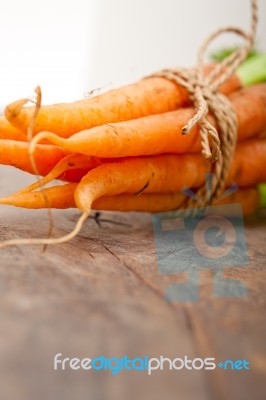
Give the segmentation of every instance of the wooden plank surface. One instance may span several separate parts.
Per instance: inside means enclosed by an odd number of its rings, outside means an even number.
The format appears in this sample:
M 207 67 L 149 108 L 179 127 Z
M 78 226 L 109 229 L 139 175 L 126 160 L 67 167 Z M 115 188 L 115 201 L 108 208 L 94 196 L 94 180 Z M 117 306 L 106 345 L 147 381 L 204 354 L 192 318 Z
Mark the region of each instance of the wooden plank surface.
M 5 400 L 88 399 L 98 400 L 129 399 L 166 399 L 197 400 L 265 399 L 266 347 L 265 300 L 266 220 L 263 213 L 246 221 L 246 231 L 249 259 L 249 265 L 226 269 L 226 277 L 242 280 L 248 288 L 248 296 L 240 299 L 217 298 L 212 295 L 213 272 L 208 270 L 199 271 L 199 302 L 189 304 L 165 302 L 163 295 L 164 290 L 169 284 L 185 281 L 185 274 L 161 275 L 158 270 L 151 217 L 148 213 L 101 213 L 99 226 L 94 219 L 89 219 L 80 235 L 71 242 L 56 246 L 49 246 L 44 254 L 39 246 L 15 247 L 0 250 L 0 398 Z M 151 376 L 139 371 L 123 371 L 114 376 L 109 372 L 53 371 L 53 358 L 56 353 L 62 353 L 66 357 L 127 356 L 132 358 L 147 355 L 151 357 L 215 357 L 219 359 L 248 359 L 251 364 L 251 371 L 226 371 L 219 369 L 212 371 L 156 371 Z M 43 211 L 26 211 L 1 206 L 0 213 L 1 239 L 15 237 L 39 237 L 47 235 L 47 214 Z M 0 168 L 0 194 L 7 194 L 32 181 L 31 177 L 6 168 Z M 77 210 L 54 212 L 55 226 L 54 235 L 60 235 L 70 231 L 77 217 Z

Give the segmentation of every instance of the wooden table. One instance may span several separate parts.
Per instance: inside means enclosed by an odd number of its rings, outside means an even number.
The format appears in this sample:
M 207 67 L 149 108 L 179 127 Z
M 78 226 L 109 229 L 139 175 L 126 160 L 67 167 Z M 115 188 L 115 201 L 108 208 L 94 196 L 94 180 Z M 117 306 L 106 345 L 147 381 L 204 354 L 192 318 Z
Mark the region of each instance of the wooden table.
M 248 245 L 249 265 L 225 269 L 225 276 L 241 280 L 248 286 L 248 296 L 240 299 L 218 298 L 212 296 L 212 271 L 204 270 L 199 273 L 200 300 L 195 303 L 171 303 L 164 300 L 163 291 L 171 283 L 184 282 L 186 274 L 160 275 L 157 266 L 151 215 L 134 213 L 104 213 L 100 217 L 100 227 L 95 219 L 89 219 L 80 235 L 69 243 L 50 247 L 42 254 L 40 246 L 12 247 L 0 250 L 0 399 L 7 400 L 90 399 L 94 400 L 147 399 L 157 400 L 161 399 L 200 400 L 222 399 L 261 400 L 266 398 L 266 345 L 265 300 L 266 220 L 262 213 L 246 221 L 246 233 Z M 56 353 L 62 353 L 64 357 L 128 356 L 132 358 L 147 355 L 151 357 L 214 357 L 218 359 L 245 359 L 251 362 L 251 371 L 228 371 L 218 368 L 213 371 L 156 371 L 150 376 L 140 371 L 123 371 L 116 375 L 111 375 L 110 371 L 53 371 L 53 358 Z M 46 211 L 27 211 L 1 206 L 1 238 L 45 236 L 48 225 Z M 3 167 L 0 171 L 0 187 L 1 195 L 9 193 L 29 182 L 33 179 Z M 77 210 L 54 212 L 55 228 L 54 235 L 61 235 L 71 230 L 78 215 Z

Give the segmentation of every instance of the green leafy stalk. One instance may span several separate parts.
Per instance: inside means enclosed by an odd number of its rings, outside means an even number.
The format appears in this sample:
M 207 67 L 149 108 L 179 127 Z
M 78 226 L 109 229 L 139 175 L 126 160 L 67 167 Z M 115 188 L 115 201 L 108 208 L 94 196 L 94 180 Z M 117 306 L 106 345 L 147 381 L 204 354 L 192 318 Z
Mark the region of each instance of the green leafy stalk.
M 266 54 L 257 54 L 247 60 L 241 64 L 237 70 L 237 73 L 243 85 L 244 86 L 248 86 L 259 83 L 266 82 Z
M 232 54 L 235 51 L 239 49 L 239 47 L 235 46 L 236 47 L 223 48 L 212 53 L 211 52 L 210 59 L 214 62 L 220 62 L 225 58 Z M 259 54 L 258 50 L 256 50 L 255 48 L 251 50 L 247 57 L 247 59 L 249 59 Z
M 237 74 L 239 77 L 243 86 L 248 86 L 259 83 L 266 82 L 266 54 L 261 53 L 254 48 L 249 54 L 246 60 L 241 64 L 237 70 Z M 230 48 L 225 48 L 218 51 L 210 55 L 211 60 L 215 62 L 219 62 L 228 56 L 234 51 L 237 50 L 237 47 Z
M 266 209 L 266 184 L 263 184 L 259 185 L 260 201 L 260 205 L 261 207 L 265 207 Z

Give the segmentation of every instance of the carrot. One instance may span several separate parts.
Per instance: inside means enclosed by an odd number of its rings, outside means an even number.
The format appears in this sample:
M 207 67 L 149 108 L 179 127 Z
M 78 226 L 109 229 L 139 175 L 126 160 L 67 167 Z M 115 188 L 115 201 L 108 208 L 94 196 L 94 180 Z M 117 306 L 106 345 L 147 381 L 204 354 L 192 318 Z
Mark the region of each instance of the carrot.
M 151 193 L 162 193 L 177 192 L 186 186 L 197 188 L 204 184 L 205 173 L 210 171 L 210 164 L 199 154 L 189 155 L 167 155 L 148 157 L 141 157 L 108 164 L 104 164 L 92 170 L 81 180 L 76 189 L 75 194 L 75 201 L 78 208 L 85 212 L 89 212 L 92 204 L 95 200 L 103 196 L 111 196 L 123 193 L 129 193 L 134 194 L 142 192 Z M 250 186 L 266 181 L 266 140 L 252 140 L 243 142 L 238 145 L 233 163 L 231 167 L 227 185 L 235 181 L 240 186 Z M 252 153 L 252 162 L 250 156 Z
M 50 164 L 43 166 L 46 170 L 41 169 L 42 174 L 46 171 L 48 175 L 39 182 L 33 184 L 17 193 L 22 194 L 36 189 L 48 183 L 59 176 L 63 179 L 69 178 L 64 171 L 71 168 L 76 174 L 76 168 L 81 168 L 82 174 L 90 171 L 82 180 L 79 186 L 80 195 L 86 203 L 89 197 L 86 191 L 98 193 L 96 198 L 106 194 L 105 190 L 110 190 L 113 183 L 115 192 L 107 193 L 111 195 L 124 192 L 135 193 L 142 191 L 159 193 L 164 192 L 175 192 L 181 190 L 183 186 L 198 187 L 204 183 L 204 174 L 210 170 L 210 164 L 203 159 L 200 154 L 176 155 L 166 155 L 150 157 L 141 157 L 115 160 L 111 163 L 101 164 L 107 160 L 101 160 L 77 154 L 72 154 L 63 158 L 51 169 L 51 164 L 56 162 L 50 158 Z M 251 186 L 260 182 L 266 181 L 266 171 L 264 167 L 266 156 L 266 140 L 253 139 L 238 144 L 234 161 L 229 173 L 228 184 L 235 181 L 242 187 Z M 37 150 L 37 163 L 42 165 L 42 153 L 45 149 L 47 161 L 49 146 L 38 145 Z M 23 166 L 25 170 L 32 168 L 28 159 Z M 1 157 L 6 155 L 2 145 Z M 52 146 L 51 152 L 61 150 Z M 23 142 L 24 152 L 28 151 Z M 57 153 L 53 153 L 53 157 L 57 158 Z M 15 142 L 16 146 L 21 145 L 19 142 Z M 9 141 L 1 141 L 5 144 Z M 59 152 L 59 158 L 63 156 Z
M 259 135 L 259 138 L 266 138 L 266 130 L 262 131 Z
M 122 194 L 114 196 L 104 196 L 93 202 L 92 209 L 97 210 L 129 211 L 150 212 L 160 212 L 181 209 L 187 197 L 183 194 L 179 193 L 174 193 L 156 194 L 155 193 L 138 195 Z M 47 199 L 51 207 L 60 209 L 71 208 L 75 208 L 74 194 L 77 184 L 72 183 L 53 187 L 44 190 Z M 234 193 L 228 197 L 216 203 L 217 205 L 226 204 L 230 204 L 241 203 L 244 216 L 253 213 L 259 205 L 259 193 L 257 189 L 253 188 L 247 189 L 242 189 Z M 34 209 L 47 208 L 47 203 L 45 197 L 41 191 L 14 195 L 0 199 L 0 204 L 8 204 L 13 206 Z
M 16 128 L 11 124 L 10 124 L 4 116 L 0 116 L 0 139 L 5 139 L 23 141 L 27 141 L 27 137 L 24 132 Z
M 65 171 L 62 175 L 55 179 L 58 179 L 64 182 L 79 182 L 88 172 L 91 168 L 91 167 L 89 168 L 84 168 L 86 169 L 81 168 L 75 169 L 69 169 Z
M 80 155 L 73 160 L 75 161 L 68 163 L 67 156 L 68 152 L 56 146 L 50 145 L 46 146 L 38 145 L 35 156 L 39 159 L 37 167 L 40 175 L 45 175 L 47 183 L 51 180 L 57 178 L 61 180 L 72 182 L 77 182 L 92 168 L 103 163 L 104 162 L 99 159 L 92 157 Z M 33 168 L 30 159 L 28 149 L 28 144 L 24 142 L 9 140 L 0 140 L 0 164 L 12 166 L 29 173 L 34 174 Z M 37 182 L 36 185 L 40 186 Z
M 187 91 L 172 81 L 159 77 L 151 77 L 142 80 L 134 84 L 110 91 L 99 96 L 82 100 L 67 104 L 58 104 L 43 106 L 40 110 L 35 123 L 34 134 L 44 130 L 52 131 L 58 135 L 64 137 L 68 137 L 77 132 L 104 124 L 134 119 L 149 115 L 159 114 L 174 110 L 181 106 L 188 101 Z M 6 107 L 5 112 L 6 118 L 16 127 L 26 132 L 33 115 L 34 109 L 33 107 L 22 108 L 26 101 L 23 99 L 15 102 Z M 240 87 L 241 83 L 237 75 L 234 75 L 219 89 L 224 93 L 228 94 Z M 207 66 L 206 70 L 207 72 L 211 69 Z
M 0 204 L 11 205 L 18 207 L 33 209 L 47 208 L 47 203 L 52 208 L 64 209 L 67 208 L 75 208 L 74 195 L 74 191 L 78 183 L 69 183 L 67 184 L 55 186 L 50 188 L 32 192 L 20 192 L 0 199 Z
M 0 140 L 0 164 L 6 165 L 10 165 L 21 169 L 26 172 L 33 173 L 33 168 L 30 159 L 28 148 L 28 143 L 12 140 Z M 58 161 L 68 154 L 67 151 L 56 146 L 50 145 L 38 145 L 36 148 L 36 152 L 34 156 L 38 170 L 41 175 L 45 175 L 49 173 L 52 168 L 58 163 Z
M 140 196 L 123 194 L 114 196 L 105 196 L 98 199 L 92 204 L 92 209 L 97 210 L 124 211 L 153 212 L 158 212 L 171 211 L 181 209 L 187 198 L 186 196 L 180 193 L 169 193 L 164 194 L 141 194 Z M 259 206 L 259 191 L 255 188 L 251 188 L 247 189 L 241 189 L 230 196 L 214 204 L 216 205 L 240 203 L 242 207 L 243 215 L 248 215 L 254 213 Z M 234 211 L 232 208 L 232 214 Z M 195 206 L 199 207 L 200 205 Z
M 52 143 L 60 146 L 72 152 L 99 157 L 115 157 L 134 156 L 167 153 L 176 153 L 199 152 L 201 148 L 200 142 L 199 127 L 195 125 L 190 134 L 185 136 L 181 135 L 181 129 L 194 114 L 193 108 L 186 108 L 163 114 L 145 117 L 129 121 L 105 125 L 80 132 L 67 139 L 62 138 L 49 132 L 40 132 L 33 140 L 30 147 L 30 151 L 32 152 L 36 143 L 43 139 L 47 139 Z M 235 108 L 239 125 L 238 136 L 240 140 L 246 139 L 253 136 L 266 129 L 266 84 L 262 84 L 243 89 L 231 95 L 230 98 Z M 210 116 L 209 119 L 215 125 L 214 119 Z
M 210 164 L 202 158 L 201 154 L 175 155 L 168 155 L 145 157 L 130 158 L 123 160 L 112 160 L 112 163 L 101 163 L 107 160 L 101 160 L 76 154 L 63 157 L 49 174 L 39 182 L 33 184 L 17 193 L 17 195 L 29 192 L 45 185 L 63 173 L 68 168 L 74 168 L 82 167 L 90 170 L 82 180 L 78 187 L 76 195 L 79 197 L 79 202 L 86 204 L 91 197 L 95 199 L 105 195 L 113 195 L 126 192 L 131 193 L 136 193 L 142 191 L 158 193 L 163 192 L 176 192 L 187 186 L 195 188 L 201 186 L 204 182 L 205 173 L 210 171 Z M 254 185 L 260 182 L 266 181 L 266 170 L 264 166 L 266 158 L 266 139 L 254 140 L 245 141 L 238 144 L 233 164 L 229 172 L 228 185 L 235 181 L 239 186 L 246 187 Z M 80 209 L 85 209 L 81 205 Z M 249 154 L 253 155 L 252 159 Z
M 231 182 L 235 181 L 239 186 L 244 187 L 252 186 L 255 184 L 266 182 L 266 138 L 258 140 L 253 139 L 242 143 L 238 146 L 232 167 L 230 168 L 228 177 L 227 182 Z
M 30 192 L 48 184 L 50 182 L 55 179 L 68 180 L 79 180 L 90 170 L 102 164 L 101 161 L 93 157 L 85 156 L 78 154 L 70 154 L 60 160 L 48 174 L 37 182 L 17 192 L 17 194 L 21 194 L 25 193 Z M 76 172 L 77 170 L 82 171 L 82 176 Z M 75 173 L 71 176 L 68 171 L 72 171 Z
M 69 234 L 55 238 L 21 239 L 13 239 L 4 241 L 0 244 L 0 248 L 11 245 L 24 244 L 56 244 L 63 243 L 70 240 L 76 236 L 82 228 L 84 221 L 88 218 L 93 203 L 102 196 L 106 196 L 130 193 L 136 195 L 143 192 L 152 193 L 156 191 L 159 193 L 174 193 L 181 189 L 184 184 L 196 187 L 202 185 L 204 178 L 204 170 L 210 168 L 210 164 L 203 160 L 201 155 L 198 154 L 194 155 L 167 155 L 129 159 L 108 164 L 104 164 L 90 171 L 75 188 L 74 197 L 74 204 L 82 211 L 81 215 L 74 228 Z M 233 164 L 231 168 L 231 179 L 235 177 L 245 185 L 266 181 L 266 171 L 265 167 L 266 155 L 266 140 L 259 140 L 256 142 L 255 140 L 239 144 Z M 50 204 L 47 195 L 47 190 L 44 191 L 27 193 L 9 198 L 2 199 L 0 203 L 5 204 L 15 204 L 18 198 L 29 206 L 30 201 L 28 196 L 42 196 L 45 205 Z M 62 204 L 62 200 L 66 202 L 65 208 L 73 204 L 73 198 L 68 196 L 63 196 L 63 200 L 58 197 L 58 189 L 54 190 L 54 199 L 58 202 L 58 206 Z M 249 166 L 249 160 L 250 152 L 255 154 L 254 160 L 252 160 L 252 170 L 250 176 L 246 176 L 243 172 L 244 170 L 249 171 L 249 167 L 242 164 L 245 163 Z M 68 185 L 69 190 L 73 193 L 73 189 Z M 185 165 L 184 173 L 182 175 L 182 168 Z M 246 158 L 242 155 L 246 151 Z M 177 171 L 176 175 L 173 171 Z
M 106 162 L 111 162 L 113 159 L 102 159 L 74 153 L 70 154 L 65 150 L 53 145 L 44 146 L 39 144 L 36 154 L 38 160 L 38 168 L 40 175 L 45 175 L 45 178 L 39 183 L 35 183 L 26 190 L 33 190 L 33 186 L 45 185 L 54 179 L 58 179 L 71 182 L 78 182 L 89 170 Z M 31 164 L 28 151 L 28 144 L 24 142 L 9 140 L 0 140 L 0 164 L 12 166 L 27 172 L 34 174 Z M 47 165 L 42 166 L 42 162 Z

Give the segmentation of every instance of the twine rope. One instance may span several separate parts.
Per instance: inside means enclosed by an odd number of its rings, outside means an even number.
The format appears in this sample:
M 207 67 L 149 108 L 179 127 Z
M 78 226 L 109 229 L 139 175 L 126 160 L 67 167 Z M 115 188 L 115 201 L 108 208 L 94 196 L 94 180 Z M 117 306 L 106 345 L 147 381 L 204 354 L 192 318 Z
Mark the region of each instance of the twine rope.
M 205 187 L 200 188 L 196 193 L 203 201 L 205 205 L 211 200 L 212 202 L 221 195 L 225 187 L 229 169 L 234 155 L 237 139 L 238 123 L 235 110 L 230 101 L 227 97 L 218 91 L 219 87 L 233 75 L 240 64 L 245 60 L 253 46 L 255 40 L 258 20 L 258 15 L 257 0 L 251 0 L 251 27 L 249 33 L 237 27 L 228 26 L 217 30 L 207 37 L 201 46 L 198 52 L 196 68 L 192 69 L 179 68 L 175 69 L 165 69 L 153 74 L 152 76 L 164 77 L 176 83 L 186 89 L 195 108 L 196 112 L 195 114 L 182 129 L 182 135 L 188 135 L 197 123 L 200 129 L 201 144 L 203 156 L 209 161 L 213 163 L 213 175 L 211 193 L 211 199 Z M 206 50 L 209 45 L 217 36 L 227 32 L 236 34 L 244 38 L 244 43 L 242 47 L 236 50 L 215 66 L 215 68 L 207 75 L 203 74 L 204 61 Z M 213 115 L 217 123 L 218 131 L 206 118 L 209 110 Z M 193 204 L 193 200 L 187 200 L 185 207 L 188 208 Z

